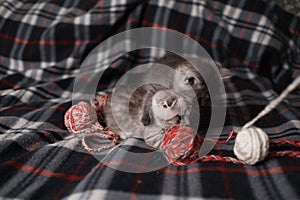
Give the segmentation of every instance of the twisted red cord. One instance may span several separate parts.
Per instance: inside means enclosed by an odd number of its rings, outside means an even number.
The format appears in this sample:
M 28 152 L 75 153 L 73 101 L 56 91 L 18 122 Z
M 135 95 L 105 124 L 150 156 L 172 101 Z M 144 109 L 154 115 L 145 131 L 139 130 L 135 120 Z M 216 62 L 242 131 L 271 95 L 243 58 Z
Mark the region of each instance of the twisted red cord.
M 117 142 L 119 138 L 119 136 L 115 134 L 111 134 L 114 133 L 110 131 L 109 134 L 105 134 L 98 132 L 85 134 L 81 140 L 83 148 L 90 152 L 99 152 L 103 151 L 107 149 L 114 148 L 112 147 L 116 146 Z M 88 138 L 89 137 L 97 137 L 109 139 L 112 139 L 112 143 L 109 145 L 108 145 L 101 147 L 90 147 L 86 142 L 86 138 Z
M 273 145 L 275 145 L 282 144 L 280 145 L 288 144 L 296 147 L 300 147 L 300 140 L 274 140 L 269 142 Z
M 173 164 L 178 166 L 182 166 L 188 164 L 193 164 L 199 161 L 205 162 L 214 161 L 230 163 L 237 164 L 245 164 L 244 162 L 235 158 L 229 156 L 213 155 L 208 155 L 200 157 L 195 156 L 195 152 L 198 156 L 200 151 L 199 145 L 205 140 L 213 141 L 219 144 L 227 144 L 232 137 L 238 135 L 232 129 L 227 136 L 225 141 L 221 141 L 213 139 L 207 139 L 196 134 L 192 135 L 191 132 L 191 128 L 187 127 L 174 127 L 169 129 L 164 139 L 162 147 L 163 147 L 165 155 L 168 161 Z M 287 150 L 287 151 L 270 152 L 268 157 L 287 157 L 300 158 L 300 151 Z M 276 145 L 288 144 L 297 147 L 300 145 L 300 141 L 294 140 L 275 140 L 270 142 L 271 144 Z M 182 153 L 182 149 L 180 145 L 186 143 L 185 147 L 185 152 Z M 179 134 L 179 137 L 176 136 Z
M 103 123 L 105 120 L 103 115 L 103 111 L 104 107 L 110 99 L 111 98 L 111 94 L 106 94 L 102 95 L 98 98 L 92 98 L 90 101 L 91 106 L 96 112 L 97 113 L 97 117 L 100 123 Z

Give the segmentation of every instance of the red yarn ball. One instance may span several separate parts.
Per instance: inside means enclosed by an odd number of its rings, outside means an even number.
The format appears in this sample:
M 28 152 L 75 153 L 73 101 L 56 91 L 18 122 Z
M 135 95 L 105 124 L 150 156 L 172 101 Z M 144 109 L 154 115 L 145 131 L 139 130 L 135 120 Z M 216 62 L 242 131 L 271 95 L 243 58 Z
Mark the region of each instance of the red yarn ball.
M 75 134 L 79 133 L 81 131 L 91 127 L 96 121 L 97 120 L 97 116 L 95 110 L 87 103 L 82 101 L 75 105 L 74 105 L 70 108 L 68 110 L 65 114 L 64 119 L 65 125 L 70 133 Z
M 165 156 L 169 163 L 171 163 L 178 166 L 182 166 L 188 164 L 192 164 L 196 162 L 199 156 L 200 151 L 200 147 L 202 142 L 201 136 L 197 135 L 197 132 L 190 127 L 183 127 L 175 126 L 171 128 L 170 128 L 165 135 L 162 145 L 162 148 Z

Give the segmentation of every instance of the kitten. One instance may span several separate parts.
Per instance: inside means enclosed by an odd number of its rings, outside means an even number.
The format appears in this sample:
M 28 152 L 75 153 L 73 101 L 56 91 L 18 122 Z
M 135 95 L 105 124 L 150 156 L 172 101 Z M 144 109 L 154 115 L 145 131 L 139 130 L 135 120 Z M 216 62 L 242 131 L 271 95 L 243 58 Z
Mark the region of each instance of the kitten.
M 172 126 L 180 124 L 182 116 L 184 112 L 181 108 L 185 104 L 182 102 L 180 102 L 179 98 L 175 95 L 174 91 L 170 89 L 164 89 L 166 90 L 161 90 L 155 93 L 150 101 L 146 101 L 144 104 L 142 122 L 146 127 L 144 134 L 144 139 L 147 144 L 155 148 L 159 148 L 161 145 L 165 134 Z
M 156 63 L 166 65 L 174 69 L 174 74 L 172 74 L 172 79 L 171 88 L 183 96 L 190 97 L 194 97 L 193 92 L 196 95 L 200 106 L 210 106 L 210 97 L 208 89 L 206 84 L 202 76 L 208 75 L 206 71 L 200 73 L 192 64 L 187 61 L 190 60 L 197 64 L 195 66 L 202 65 L 206 65 L 205 61 L 196 58 L 190 57 L 186 60 L 178 55 L 169 52 L 164 56 L 156 61 Z M 218 67 L 220 74 L 222 79 L 230 78 L 232 75 L 230 71 L 226 68 Z
M 209 66 L 204 59 L 201 59 L 190 57 L 189 56 L 187 61 L 183 58 L 173 53 L 167 53 L 166 55 L 156 61 L 155 63 L 166 65 L 173 69 L 174 71 L 170 78 L 172 80 L 169 86 L 181 96 L 181 102 L 184 102 L 184 108 L 181 108 L 185 111 L 184 116 L 184 125 L 191 125 L 191 118 L 194 117 L 190 115 L 197 110 L 194 106 L 198 104 L 199 111 L 203 113 L 197 113 L 203 116 L 207 116 L 210 115 L 211 97 L 207 86 L 202 76 L 212 75 L 205 71 L 201 71 L 201 73 L 190 63 L 188 61 L 189 60 L 196 64 L 196 67 L 201 65 L 210 67 Z M 218 67 L 221 79 L 226 79 L 232 76 L 231 72 L 227 68 Z M 212 74 L 216 78 L 218 78 L 216 74 Z M 218 94 L 210 94 L 213 95 L 220 95 Z
M 111 98 L 104 107 L 103 112 L 106 126 L 118 134 L 119 134 L 121 139 L 126 139 L 134 137 L 144 139 L 147 144 L 155 148 L 159 148 L 161 142 L 164 135 L 164 132 L 174 125 L 180 123 L 180 118 L 181 114 L 180 103 L 172 90 L 170 90 L 158 84 L 145 84 L 134 91 L 131 96 L 128 88 L 125 88 L 118 93 L 118 97 L 115 101 L 114 108 L 117 112 L 112 115 Z M 129 108 L 129 115 L 124 114 L 127 113 Z M 116 118 L 120 120 L 116 123 Z

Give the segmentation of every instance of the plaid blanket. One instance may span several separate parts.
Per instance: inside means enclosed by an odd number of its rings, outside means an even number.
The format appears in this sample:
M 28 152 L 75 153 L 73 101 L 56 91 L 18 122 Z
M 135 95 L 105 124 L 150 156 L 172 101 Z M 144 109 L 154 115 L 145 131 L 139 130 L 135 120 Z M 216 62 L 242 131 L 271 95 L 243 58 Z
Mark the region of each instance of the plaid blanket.
M 92 49 L 109 37 L 126 30 L 141 27 L 168 28 L 182 33 L 198 42 L 205 48 L 215 62 L 231 70 L 235 74 L 232 78 L 225 81 L 228 105 L 225 125 L 220 140 L 225 140 L 229 129 L 237 130 L 255 116 L 291 82 L 300 72 L 300 19 L 284 11 L 272 1 L 248 0 L 233 1 L 161 0 L 142 1 L 138 0 L 97 1 L 93 0 L 60 0 L 37 1 L 1 0 L 0 5 L 0 168 L 0 198 L 11 199 L 186 199 L 300 199 L 300 159 L 294 153 L 300 151 L 299 147 L 290 143 L 300 141 L 300 89 L 293 91 L 283 103 L 255 124 L 267 133 L 271 141 L 278 141 L 278 145 L 271 146 L 270 155 L 266 160 L 254 166 L 215 161 L 201 162 L 185 166 L 176 166 L 170 165 L 155 171 L 144 173 L 132 173 L 119 171 L 105 165 L 89 153 L 83 150 L 79 139 L 71 136 L 64 125 L 64 114 L 72 104 L 73 85 L 81 64 Z M 151 60 L 148 54 L 132 53 L 114 64 L 107 73 L 98 88 L 100 92 L 107 88 L 131 66 Z M 232 150 L 234 142 L 233 137 L 228 144 L 217 144 L 212 153 L 217 155 L 234 157 Z M 140 163 L 140 167 L 147 167 Z

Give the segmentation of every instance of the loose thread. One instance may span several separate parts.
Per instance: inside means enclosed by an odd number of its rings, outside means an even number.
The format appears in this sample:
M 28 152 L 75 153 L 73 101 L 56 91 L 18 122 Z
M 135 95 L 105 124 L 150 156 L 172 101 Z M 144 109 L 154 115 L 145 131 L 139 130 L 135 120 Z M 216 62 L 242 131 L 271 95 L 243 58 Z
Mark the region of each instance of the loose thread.
M 92 133 L 88 134 L 85 134 L 82 138 L 81 143 L 82 141 L 82 145 L 84 148 L 85 149 L 90 152 L 99 152 L 103 151 L 107 149 L 109 149 L 116 146 L 118 138 L 119 138 L 118 136 L 114 137 L 115 136 L 106 136 L 106 134 L 98 133 Z M 89 137 L 100 137 L 108 139 L 112 139 L 112 143 L 111 144 L 98 148 L 100 147 L 90 147 L 86 142 L 86 138 L 88 138 Z
M 273 157 L 287 157 L 300 158 L 300 151 L 286 150 L 288 151 L 281 151 L 269 153 L 271 154 L 268 156 Z
M 197 161 L 208 162 L 212 161 L 217 162 L 223 162 L 237 164 L 245 164 L 245 162 L 229 156 L 214 155 L 210 154 L 212 155 L 208 155 L 201 157 L 197 158 L 195 162 L 192 163 L 194 163 Z M 275 157 L 285 157 L 300 158 L 300 151 L 286 150 L 286 151 L 269 152 L 268 158 Z M 296 140 L 274 140 L 269 142 L 274 145 L 274 146 L 288 144 L 296 147 L 300 147 L 300 141 Z M 232 130 L 231 129 L 226 139 L 226 141 L 217 141 L 217 144 L 227 144 L 232 137 L 237 135 L 237 133 Z
M 281 144 L 288 144 L 296 147 L 300 147 L 300 140 L 274 140 L 269 142 L 274 145 Z
M 197 158 L 192 164 L 198 161 L 207 162 L 212 162 L 210 161 L 217 162 L 223 162 L 237 164 L 244 164 L 246 163 L 242 161 L 232 157 L 228 156 L 215 155 L 211 154 L 212 155 L 208 155 L 201 157 Z M 300 158 L 300 151 L 287 150 L 287 151 L 270 152 L 267 158 L 278 157 L 287 157 L 296 158 Z
M 235 158 L 228 156 L 214 155 L 210 154 L 212 155 L 208 155 L 201 157 L 200 156 L 197 160 L 204 162 L 216 161 L 229 163 L 238 164 L 245 164 L 244 162 Z

